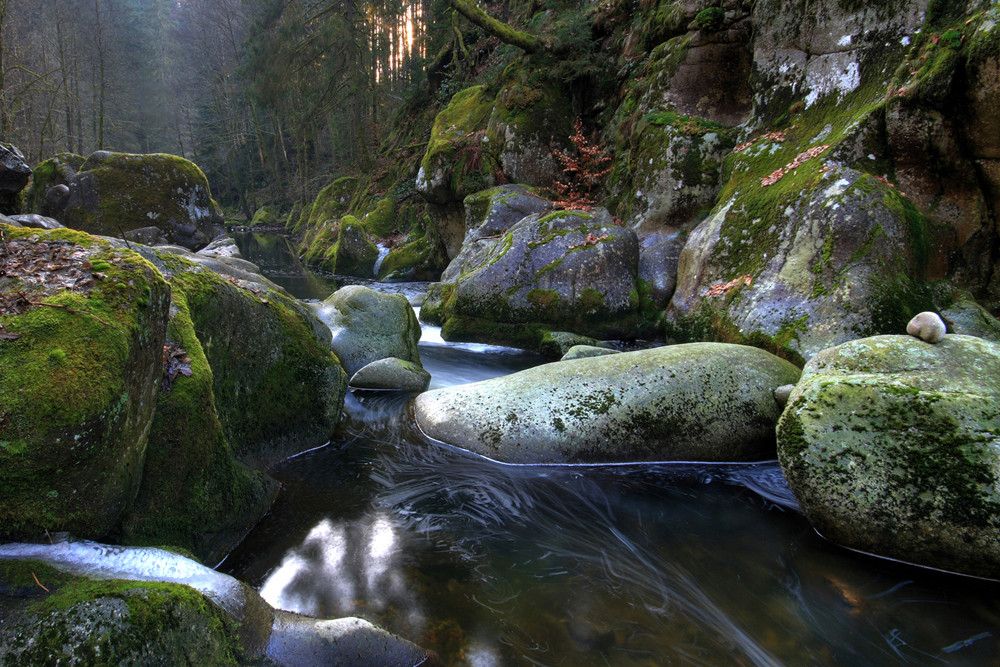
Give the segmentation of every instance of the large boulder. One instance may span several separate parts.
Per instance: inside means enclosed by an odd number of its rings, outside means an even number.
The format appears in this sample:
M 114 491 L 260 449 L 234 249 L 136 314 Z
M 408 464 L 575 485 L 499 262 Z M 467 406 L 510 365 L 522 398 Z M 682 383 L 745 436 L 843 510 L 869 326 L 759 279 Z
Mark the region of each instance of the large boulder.
M 303 261 L 332 273 L 367 278 L 373 277 L 375 264 L 379 254 L 377 247 L 369 238 L 363 225 L 353 216 L 348 215 L 339 220 L 325 223 L 310 232 L 304 242 Z
M 58 202 L 50 202 L 47 214 L 69 227 L 100 235 L 119 236 L 131 230 L 153 225 L 162 229 L 169 242 L 191 249 L 202 248 L 223 231 L 221 210 L 212 198 L 207 178 L 195 164 L 181 157 L 164 154 L 142 155 L 96 151 L 67 180 L 68 193 L 60 210 L 51 209 Z
M 32 170 L 25 162 L 25 158 L 18 148 L 8 143 L 0 142 L 0 214 L 7 215 L 21 213 L 20 194 L 27 184 L 31 176 Z
M 134 508 L 123 518 L 120 538 L 128 544 L 171 544 L 186 548 L 210 563 L 220 560 L 271 505 L 278 484 L 259 471 L 273 462 L 323 442 L 339 421 L 346 390 L 346 376 L 329 349 L 329 331 L 311 312 L 253 270 L 253 265 L 239 259 L 192 254 L 182 248 L 140 248 L 170 281 L 172 289 L 169 330 L 163 352 L 164 375 L 151 430 L 144 474 Z
M 977 338 L 951 334 L 935 345 L 910 336 L 880 336 L 852 341 L 815 355 L 805 367 L 778 425 L 778 458 L 790 486 L 807 517 L 821 534 L 835 543 L 854 549 L 941 569 L 994 578 L 1000 577 L 1000 345 Z
M 772 393 L 779 386 L 797 381 L 799 370 L 793 365 L 757 348 L 713 343 L 697 343 L 550 363 L 504 377 L 422 393 L 415 399 L 415 417 L 420 428 L 431 437 L 507 463 L 575 463 L 678 460 L 729 461 L 758 460 L 774 456 L 774 428 L 781 410 Z
M 163 369 L 163 350 L 171 291 L 159 272 L 135 252 L 69 229 L 47 231 L 3 226 L 3 251 L 0 255 L 0 487 L 0 533 L 6 537 L 44 537 L 46 531 L 69 531 L 79 536 L 102 537 L 114 528 L 137 495 Z
M 451 281 L 442 286 L 438 315 L 443 321 L 443 337 L 453 340 L 476 340 L 540 348 L 547 329 L 558 329 L 601 338 L 633 335 L 640 326 L 638 273 L 639 247 L 634 231 L 615 225 L 605 209 L 590 211 L 565 211 L 527 216 L 499 237 L 471 241 L 443 274 Z
M 377 360 L 393 357 L 420 365 L 418 346 L 421 334 L 420 326 L 413 309 L 406 297 L 400 294 L 385 294 L 360 285 L 352 285 L 340 289 L 324 301 L 317 314 L 332 330 L 332 347 L 350 378 L 363 367 Z
M 676 340 L 711 339 L 756 344 L 799 362 L 826 348 L 861 336 L 901 330 L 912 316 L 931 307 L 930 294 L 919 282 L 926 261 L 927 243 L 921 215 L 901 193 L 874 177 L 854 169 L 822 166 L 822 160 L 811 160 L 769 187 L 757 182 L 745 183 L 692 232 L 680 256 L 676 288 L 666 315 L 666 332 Z

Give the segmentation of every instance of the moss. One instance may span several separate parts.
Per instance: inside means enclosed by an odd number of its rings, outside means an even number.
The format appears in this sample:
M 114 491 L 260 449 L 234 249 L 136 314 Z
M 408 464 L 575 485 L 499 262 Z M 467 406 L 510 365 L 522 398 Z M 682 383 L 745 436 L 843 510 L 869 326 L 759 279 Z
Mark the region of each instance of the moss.
M 532 304 L 541 308 L 546 311 L 553 308 L 558 304 L 559 300 L 558 292 L 554 290 L 540 289 L 535 288 L 529 291 L 526 296 L 527 301 Z
M 578 299 L 583 310 L 587 312 L 592 312 L 604 307 L 605 299 L 603 294 L 597 290 L 592 288 L 585 288 L 580 294 Z
M 279 221 L 279 213 L 274 207 L 268 206 L 264 206 L 257 210 L 249 224 L 249 226 L 271 226 L 276 225 Z
M 61 229 L 51 232 L 5 228 L 8 241 L 27 241 L 36 236 L 51 247 L 77 239 L 87 244 L 76 246 L 78 269 L 86 272 L 85 262 L 106 262 L 105 277 L 88 290 L 36 293 L 33 286 L 19 286 L 35 300 L 60 307 L 39 306 L 21 314 L 4 316 L 4 327 L 20 336 L 17 340 L 0 343 L 0 440 L 10 444 L 0 449 L 0 484 L 6 491 L 0 499 L 0 532 L 6 535 L 36 535 L 48 530 L 71 530 L 80 536 L 101 537 L 111 526 L 129 496 L 144 444 L 145 418 L 149 413 L 155 372 L 165 324 L 167 286 L 153 267 L 138 255 L 80 233 Z
M 208 664 L 242 664 L 248 657 L 240 643 L 237 623 L 203 595 L 185 585 L 117 580 L 100 581 L 62 575 L 49 580 L 51 570 L 43 572 L 52 586 L 52 593 L 26 606 L 19 619 L 12 621 L 16 636 L 7 635 L 4 648 L 22 664 L 52 664 L 72 661 L 90 664 L 135 664 L 149 662 Z M 33 570 L 41 564 L 33 563 L 28 566 Z
M 485 87 L 480 85 L 465 89 L 455 94 L 446 108 L 440 112 L 434 122 L 431 132 L 431 138 L 419 166 L 427 179 L 439 168 L 449 168 L 453 177 L 452 184 L 453 192 L 461 198 L 482 188 L 473 186 L 469 189 L 461 187 L 460 178 L 475 170 L 470 167 L 463 171 L 458 163 L 460 149 L 468 147 L 472 150 L 478 150 L 470 141 L 481 141 L 481 137 L 470 136 L 477 130 L 483 129 L 493 107 L 493 101 Z
M 369 212 L 362 218 L 361 223 L 369 234 L 376 238 L 382 238 L 391 234 L 396 228 L 396 215 L 395 206 L 391 198 L 382 198 L 376 205 L 375 209 Z
M 702 10 L 696 15 L 693 23 L 695 27 L 701 30 L 712 32 L 720 30 L 723 26 L 725 21 L 725 10 L 718 7 L 711 7 Z
M 86 160 L 83 156 L 70 153 L 60 153 L 38 164 L 33 172 L 31 182 L 25 193 L 25 208 L 30 212 L 46 214 L 51 213 L 45 209 L 45 196 L 48 189 L 56 185 L 66 184 L 69 178 L 80 169 Z
M 156 412 L 151 428 L 141 486 L 133 509 L 123 522 L 122 543 L 152 546 L 167 543 L 190 550 L 205 562 L 217 562 L 267 509 L 276 491 L 276 484 L 258 472 L 250 471 L 236 461 L 218 419 L 213 389 L 214 376 L 194 328 L 185 294 L 192 289 L 203 289 L 206 284 L 183 279 L 176 281 L 172 297 L 173 313 L 168 333 L 169 339 L 185 350 L 190 362 L 191 376 L 180 374 L 158 395 Z
M 476 342 L 511 346 L 529 350 L 543 351 L 543 338 L 550 330 L 543 325 L 536 323 L 505 323 L 467 316 L 451 315 L 442 325 L 442 338 L 449 341 Z

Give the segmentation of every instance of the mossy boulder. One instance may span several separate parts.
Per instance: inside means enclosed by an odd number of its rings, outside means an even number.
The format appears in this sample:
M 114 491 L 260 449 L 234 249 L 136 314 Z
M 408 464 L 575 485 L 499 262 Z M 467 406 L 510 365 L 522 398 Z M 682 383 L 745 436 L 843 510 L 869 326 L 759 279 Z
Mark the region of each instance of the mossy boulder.
M 852 341 L 815 355 L 805 367 L 778 425 L 778 457 L 788 483 L 809 520 L 826 539 L 850 548 L 926 566 L 992 578 L 1000 576 L 1000 345 L 969 336 L 949 335 L 934 345 L 910 336 L 880 336 Z
M 46 231 L 3 226 L 4 252 L 0 257 L 0 292 L 8 296 L 0 320 L 0 476 L 0 532 L 6 537 L 42 537 L 48 532 L 69 531 L 79 536 L 101 537 L 112 531 L 137 494 L 147 450 L 147 441 L 163 371 L 162 355 L 171 291 L 159 272 L 137 253 L 70 229 Z
M 237 623 L 202 594 L 180 584 L 115 580 L 102 581 L 64 575 L 38 562 L 0 562 L 0 581 L 6 590 L 15 585 L 30 602 L 22 605 L 17 614 L 4 619 L 0 633 L 0 663 L 25 665 L 72 664 L 242 664 L 253 656 L 240 643 Z M 28 569 L 45 582 L 52 595 L 36 595 L 30 587 L 40 590 L 27 574 Z
M 180 319 L 174 340 L 187 350 L 191 346 L 192 370 L 198 361 L 195 342 L 199 343 L 212 377 L 212 391 L 218 420 L 236 458 L 248 464 L 261 466 L 298 452 L 326 438 L 340 420 L 347 378 L 336 356 L 329 349 L 330 332 L 311 311 L 281 289 L 252 270 L 254 265 L 241 260 L 151 249 L 147 252 L 185 302 L 193 329 L 185 331 L 187 325 Z M 199 389 L 188 400 L 203 402 L 207 399 Z M 174 315 L 184 315 L 183 304 L 175 303 Z
M 252 227 L 259 226 L 270 226 L 277 225 L 280 220 L 280 214 L 276 208 L 271 206 L 263 206 L 256 211 L 253 216 L 248 225 Z
M 91 155 L 67 181 L 68 195 L 61 211 L 52 210 L 47 213 L 69 227 L 105 236 L 120 236 L 123 232 L 152 225 L 162 229 L 169 242 L 193 249 L 205 246 L 223 230 L 221 210 L 212 198 L 207 178 L 195 164 L 181 157 L 164 154 L 141 155 L 98 151 Z
M 378 249 L 369 237 L 363 225 L 353 216 L 348 215 L 337 221 L 326 223 L 312 231 L 304 240 L 303 244 L 306 248 L 302 258 L 305 262 L 332 273 L 367 278 L 373 277 L 375 264 L 379 254 Z
M 298 218 L 293 221 L 290 216 L 288 223 L 292 225 L 292 231 L 296 233 L 303 233 L 329 222 L 340 218 L 350 210 L 352 201 L 358 186 L 358 179 L 354 177 L 341 177 L 321 190 L 313 202 L 307 204 L 302 208 Z
M 484 130 L 493 107 L 493 99 L 484 86 L 473 86 L 455 94 L 445 109 L 440 112 L 434 122 L 429 143 L 422 159 L 416 179 L 416 189 L 427 201 L 437 204 L 462 201 L 464 197 L 489 185 L 484 179 L 480 157 L 485 149 L 482 144 L 489 141 Z
M 340 289 L 324 301 L 318 312 L 319 316 L 332 330 L 332 347 L 348 375 L 352 376 L 365 366 L 377 360 L 393 357 L 419 365 L 420 358 L 417 346 L 421 335 L 420 326 L 412 307 L 404 295 L 398 294 L 385 294 L 360 285 L 352 285 Z
M 637 275 L 639 256 L 638 239 L 632 230 L 616 226 L 604 209 L 596 209 L 592 212 L 564 211 L 526 217 L 500 237 L 471 241 L 444 273 L 447 289 L 442 288 L 442 306 L 439 313 L 444 321 L 444 334 L 452 339 L 483 340 L 538 348 L 542 340 L 511 340 L 504 332 L 504 324 L 526 333 L 526 323 L 601 338 L 635 335 L 640 324 Z
M 469 195 L 464 199 L 466 232 L 463 245 L 473 242 L 498 236 L 531 214 L 544 214 L 552 208 L 551 202 L 538 194 L 534 189 L 524 185 L 511 184 L 498 186 Z
M 389 250 L 378 267 L 377 279 L 381 281 L 406 281 L 435 280 L 439 278 L 443 269 L 448 265 L 448 255 L 438 229 L 426 216 L 414 228 L 405 240 Z
M 637 123 L 630 138 L 632 144 L 625 157 L 620 156 L 610 177 L 616 185 L 620 202 L 618 213 L 627 225 L 642 235 L 665 231 L 675 232 L 689 227 L 703 218 L 714 205 L 723 184 L 722 161 L 735 145 L 735 132 L 722 125 L 700 118 L 680 115 L 675 112 L 650 112 Z
M 416 423 L 428 436 L 499 461 L 514 463 L 580 463 L 671 460 L 744 461 L 765 459 L 774 456 L 774 427 L 782 410 L 773 397 L 774 388 L 798 380 L 799 370 L 791 364 L 753 347 L 706 343 L 666 347 L 551 363 L 499 378 L 427 392 L 414 399 Z

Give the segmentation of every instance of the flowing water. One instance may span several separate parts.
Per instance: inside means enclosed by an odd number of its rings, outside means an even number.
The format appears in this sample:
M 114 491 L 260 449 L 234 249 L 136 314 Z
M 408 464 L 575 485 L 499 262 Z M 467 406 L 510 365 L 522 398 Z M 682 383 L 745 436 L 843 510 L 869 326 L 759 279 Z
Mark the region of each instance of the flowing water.
M 879 665 L 1000 665 L 1000 585 L 903 565 L 840 549 L 817 537 L 798 510 L 775 462 L 740 465 L 672 463 L 605 466 L 513 466 L 500 464 L 427 439 L 414 426 L 406 396 L 355 393 L 348 397 L 345 420 L 329 443 L 282 462 L 271 473 L 282 482 L 282 493 L 269 513 L 219 568 L 253 585 L 276 607 L 322 617 L 362 616 L 439 653 L 447 665 Z M 544 361 L 531 354 L 491 346 L 447 344 L 429 327 L 420 344 L 421 360 L 434 377 L 432 388 L 474 381 L 516 371 Z M 340 280 L 311 277 L 289 254 L 260 257 L 252 248 L 279 245 L 271 238 L 239 242 L 244 255 L 302 298 L 323 298 Z M 384 286 L 419 300 L 422 285 Z

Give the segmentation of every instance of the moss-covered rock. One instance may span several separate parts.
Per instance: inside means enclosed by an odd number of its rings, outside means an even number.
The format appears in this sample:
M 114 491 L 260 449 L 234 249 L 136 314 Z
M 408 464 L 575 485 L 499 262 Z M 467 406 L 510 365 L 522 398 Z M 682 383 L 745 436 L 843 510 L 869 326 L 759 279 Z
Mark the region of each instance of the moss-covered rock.
M 67 181 L 69 192 L 63 208 L 59 211 L 52 210 L 47 213 L 69 227 L 100 235 L 119 236 L 125 231 L 153 225 L 161 228 L 170 242 L 192 249 L 203 247 L 222 231 L 222 212 L 212 198 L 207 179 L 197 166 L 184 158 L 163 154 L 139 155 L 98 151 L 91 155 Z
M 492 342 L 524 345 L 525 324 L 537 324 L 546 329 L 558 329 L 601 338 L 635 335 L 641 326 L 637 282 L 638 242 L 634 231 L 614 225 L 606 211 L 600 209 L 593 212 L 565 211 L 526 217 L 498 238 L 482 239 L 469 243 L 444 274 L 452 285 L 440 310 L 444 322 L 443 335 L 462 340 L 489 338 L 492 322 Z M 522 328 L 515 341 L 503 339 L 504 324 Z M 538 348 L 542 341 L 531 336 L 529 347 Z
M 64 575 L 38 562 L 0 561 L 0 580 L 7 586 L 20 584 L 32 600 L 21 608 L 18 614 L 5 619 L 0 634 L 0 663 L 25 665 L 70 664 L 144 664 L 151 665 L 196 664 L 231 665 L 244 664 L 251 656 L 239 642 L 238 623 L 198 592 L 181 584 L 116 580 L 102 581 Z M 21 581 L 29 571 L 46 582 L 52 595 L 37 596 L 29 587 L 40 591 L 34 581 Z
M 263 465 L 299 451 L 325 439 L 341 418 L 347 376 L 329 348 L 329 331 L 307 308 L 238 260 L 149 250 L 150 256 L 186 303 L 192 326 L 211 372 L 213 396 L 219 423 L 237 458 L 245 463 Z M 184 322 L 175 318 L 177 343 L 191 352 L 192 363 L 197 363 L 197 348 Z M 203 405 L 208 399 L 198 385 L 190 383 L 191 396 L 184 400 Z M 240 501 L 241 488 L 232 488 L 233 501 Z M 184 314 L 183 304 L 176 303 L 175 316 Z
M 420 358 L 417 346 L 421 335 L 420 327 L 412 307 L 404 295 L 398 294 L 385 294 L 357 284 L 340 289 L 324 301 L 318 312 L 319 317 L 328 324 L 332 332 L 332 347 L 347 372 L 348 376 L 352 376 L 365 366 L 380 359 L 393 357 L 420 365 Z
M 769 187 L 750 179 L 732 187 L 730 197 L 689 236 L 679 261 L 677 286 L 666 314 L 667 334 L 678 340 L 710 339 L 758 345 L 792 359 L 806 359 L 822 349 L 862 336 L 903 330 L 912 315 L 931 308 L 930 293 L 921 283 L 926 263 L 927 243 L 924 217 L 896 189 L 871 176 L 851 169 L 831 168 L 818 159 L 807 162 Z
M 248 225 L 252 227 L 257 226 L 270 226 L 278 224 L 280 220 L 280 215 L 276 208 L 269 206 L 263 206 L 256 211 Z
M 162 353 L 171 291 L 159 273 L 137 253 L 72 230 L 43 231 L 3 227 L 3 252 L 0 256 L 0 290 L 6 297 L 0 323 L 0 423 L 0 531 L 4 536 L 41 537 L 48 531 L 69 531 L 79 536 L 100 537 L 110 533 L 136 495 L 147 450 L 147 440 L 163 369 Z
M 308 245 L 303 255 L 303 260 L 319 268 L 332 273 L 367 278 L 373 277 L 375 264 L 379 254 L 378 249 L 369 237 L 363 225 L 353 216 L 347 215 L 338 221 L 326 223 L 309 234 L 305 241 Z
M 448 105 L 435 119 L 429 143 L 422 159 L 416 181 L 416 188 L 428 201 L 439 204 L 462 200 L 465 196 L 481 189 L 488 184 L 483 182 L 476 160 L 476 152 L 481 154 L 483 141 L 488 140 L 484 131 L 493 105 L 492 98 L 483 86 L 473 86 L 456 94 Z
M 762 459 L 774 456 L 774 428 L 781 411 L 772 394 L 775 387 L 796 381 L 800 373 L 792 364 L 752 347 L 705 343 L 677 346 L 550 363 L 504 377 L 424 393 L 415 398 L 415 415 L 420 428 L 429 436 L 497 460 L 514 463 L 568 463 L 675 460 L 729 461 Z
M 911 336 L 881 336 L 853 341 L 818 354 L 806 365 L 778 425 L 778 455 L 784 474 L 801 507 L 818 531 L 831 541 L 858 550 L 941 569 L 994 578 L 1000 577 L 1000 382 L 1000 345 L 977 338 L 950 334 L 934 346 Z

